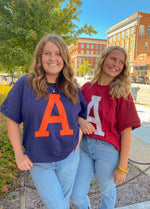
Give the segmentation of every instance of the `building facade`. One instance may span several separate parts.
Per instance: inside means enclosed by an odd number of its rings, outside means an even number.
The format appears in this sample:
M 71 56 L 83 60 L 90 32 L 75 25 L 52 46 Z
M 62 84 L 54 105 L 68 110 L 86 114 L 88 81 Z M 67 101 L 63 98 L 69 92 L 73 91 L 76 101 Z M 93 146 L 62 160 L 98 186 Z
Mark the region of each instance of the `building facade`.
M 97 61 L 100 56 L 101 52 L 107 47 L 107 40 L 105 39 L 101 39 L 83 38 L 79 37 L 77 40 L 77 43 L 70 46 L 69 48 L 71 56 L 72 64 L 73 68 L 75 71 L 76 75 L 78 75 L 78 70 L 81 65 L 82 64 L 86 61 L 90 62 L 89 63 L 90 68 L 91 66 L 91 71 L 93 72 L 95 68 Z
M 123 47 L 127 52 L 129 60 L 131 73 L 136 75 L 139 76 L 144 76 L 149 78 L 150 80 L 150 13 L 138 12 L 127 18 L 115 25 L 110 28 L 109 29 L 106 33 L 107 33 L 107 47 L 111 46 L 116 45 Z

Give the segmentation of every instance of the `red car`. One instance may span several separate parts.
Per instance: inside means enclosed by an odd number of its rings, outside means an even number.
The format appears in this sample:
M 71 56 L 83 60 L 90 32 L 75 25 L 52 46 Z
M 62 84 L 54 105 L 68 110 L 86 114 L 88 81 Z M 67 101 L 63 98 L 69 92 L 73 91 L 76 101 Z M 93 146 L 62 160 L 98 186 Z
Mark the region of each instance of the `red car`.
M 146 84 L 146 78 L 142 76 L 137 76 L 136 79 L 136 83 L 142 84 Z

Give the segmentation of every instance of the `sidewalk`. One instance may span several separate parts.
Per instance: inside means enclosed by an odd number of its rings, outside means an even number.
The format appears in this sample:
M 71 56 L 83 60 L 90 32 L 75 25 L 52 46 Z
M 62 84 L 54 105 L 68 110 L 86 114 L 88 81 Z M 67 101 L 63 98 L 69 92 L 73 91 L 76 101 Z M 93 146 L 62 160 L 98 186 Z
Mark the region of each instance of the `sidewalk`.
M 145 202 L 141 203 L 140 203 L 127 206 L 119 207 L 115 209 L 150 209 L 150 201 Z
M 136 108 L 138 112 L 139 118 L 140 116 L 142 126 L 141 127 L 134 130 L 133 130 L 132 134 L 142 140 L 144 143 L 149 144 L 150 142 L 150 106 L 140 105 L 141 104 L 136 104 Z
M 137 129 L 132 132 L 132 138 L 131 149 L 129 158 L 134 161 L 144 163 L 150 163 L 150 107 L 142 105 L 136 105 L 137 110 L 140 118 L 141 120 L 141 127 Z M 116 208 L 119 209 L 150 209 L 150 201 L 146 201 L 146 202 L 139 203 L 131 205 L 120 207 Z M 139 169 L 143 171 L 149 167 L 150 167 L 150 165 L 145 165 L 135 164 L 137 165 Z M 148 169 L 145 173 L 150 176 L 150 169 Z

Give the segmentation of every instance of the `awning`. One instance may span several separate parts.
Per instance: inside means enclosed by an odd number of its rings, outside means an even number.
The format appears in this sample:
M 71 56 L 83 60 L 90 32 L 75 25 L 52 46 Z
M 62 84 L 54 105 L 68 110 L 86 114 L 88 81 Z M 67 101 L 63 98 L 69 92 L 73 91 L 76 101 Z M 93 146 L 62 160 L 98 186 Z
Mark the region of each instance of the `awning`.
M 150 65 L 148 64 L 145 64 L 141 65 L 133 65 L 133 67 L 148 67 Z

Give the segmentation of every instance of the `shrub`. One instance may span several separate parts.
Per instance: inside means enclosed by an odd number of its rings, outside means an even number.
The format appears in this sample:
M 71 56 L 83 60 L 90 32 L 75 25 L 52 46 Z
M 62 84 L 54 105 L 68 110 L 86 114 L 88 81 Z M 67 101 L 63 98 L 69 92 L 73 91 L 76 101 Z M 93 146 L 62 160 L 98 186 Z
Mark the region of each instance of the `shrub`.
M 15 187 L 18 183 L 17 176 L 17 172 L 18 174 L 19 170 L 16 165 L 13 151 L 12 147 L 7 135 L 6 118 L 0 112 L 0 195 L 6 195 L 9 191 L 11 189 Z M 6 96 L 1 94 L 0 95 L 0 106 L 4 100 Z
M 5 96 L 7 96 L 8 93 L 12 87 L 13 86 L 1 85 L 0 86 L 0 94 L 1 94 Z

